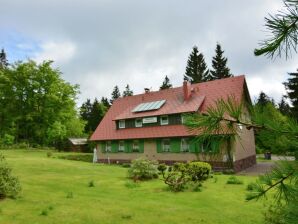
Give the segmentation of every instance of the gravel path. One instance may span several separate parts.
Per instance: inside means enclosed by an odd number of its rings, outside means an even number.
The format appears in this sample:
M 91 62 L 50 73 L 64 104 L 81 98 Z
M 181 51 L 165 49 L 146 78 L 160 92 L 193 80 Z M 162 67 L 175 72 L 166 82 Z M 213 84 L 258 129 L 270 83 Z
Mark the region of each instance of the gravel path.
M 264 174 L 272 170 L 273 166 L 274 166 L 274 162 L 258 162 L 257 164 L 249 168 L 238 173 L 238 174 L 243 175 L 259 175 Z

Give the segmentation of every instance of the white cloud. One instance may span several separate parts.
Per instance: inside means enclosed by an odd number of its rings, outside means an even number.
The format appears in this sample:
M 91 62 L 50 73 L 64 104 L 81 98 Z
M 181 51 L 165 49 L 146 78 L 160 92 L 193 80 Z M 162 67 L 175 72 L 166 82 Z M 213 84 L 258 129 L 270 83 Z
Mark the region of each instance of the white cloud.
M 40 45 L 41 51 L 35 54 L 33 58 L 35 60 L 38 62 L 41 62 L 45 60 L 52 60 L 56 62 L 58 64 L 63 64 L 70 61 L 74 56 L 76 52 L 76 46 L 74 43 L 67 41 L 63 42 L 59 42 L 49 41 L 50 42 L 45 42 Z

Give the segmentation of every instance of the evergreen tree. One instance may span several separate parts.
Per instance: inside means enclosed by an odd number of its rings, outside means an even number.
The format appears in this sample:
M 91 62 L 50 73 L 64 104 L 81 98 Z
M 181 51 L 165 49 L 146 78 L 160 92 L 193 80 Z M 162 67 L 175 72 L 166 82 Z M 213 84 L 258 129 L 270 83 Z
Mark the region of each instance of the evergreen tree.
M 230 70 L 227 66 L 227 63 L 228 59 L 224 57 L 223 56 L 224 51 L 221 49 L 221 45 L 217 43 L 215 51 L 216 55 L 213 57 L 212 62 L 212 68 L 214 69 L 209 72 L 211 73 L 210 78 L 211 80 L 220 79 L 230 77 L 233 75 L 231 73 L 230 75 Z
M 101 102 L 107 109 L 110 108 L 111 104 L 110 106 L 109 100 L 105 97 L 102 97 L 101 100 Z
M 291 114 L 291 108 L 287 102 L 286 101 L 284 96 L 283 96 L 280 102 L 279 104 L 278 102 L 278 109 L 283 115 L 290 116 Z
M 189 57 L 187 62 L 186 71 L 184 76 L 184 80 L 190 81 L 192 83 L 198 83 L 203 82 L 208 80 L 209 72 L 208 68 L 203 55 L 202 53 L 199 53 L 197 46 L 194 46 L 192 51 Z
M 160 85 L 160 90 L 172 88 L 172 84 L 171 84 L 169 79 L 166 75 L 165 78 L 161 86 Z
M 257 100 L 256 101 L 256 105 L 260 106 L 264 106 L 269 103 L 273 103 L 270 97 L 267 95 L 262 91 L 261 91 Z
M 292 106 L 294 107 L 291 108 L 292 114 L 297 120 L 298 118 L 298 72 L 293 72 L 295 73 L 289 73 L 290 77 L 288 80 L 289 81 L 284 83 L 284 84 L 287 90 L 287 94 L 292 103 Z
M 0 53 L 0 69 L 3 68 L 7 67 L 9 65 L 6 57 L 6 54 L 3 48 Z
M 124 92 L 123 90 L 123 97 L 130 96 L 134 95 L 133 94 L 133 91 L 129 89 L 131 88 L 129 86 L 127 83 L 127 87 L 126 85 Z
M 86 102 L 84 102 L 80 108 L 80 115 L 82 119 L 82 120 L 86 121 L 85 130 L 85 131 L 87 134 L 90 130 L 89 123 L 88 125 L 89 122 L 92 109 L 92 104 L 89 98 L 88 100 L 87 98 Z
M 113 104 L 114 100 L 115 100 L 121 96 L 118 86 L 116 85 L 113 90 L 112 94 L 111 95 L 110 103 Z

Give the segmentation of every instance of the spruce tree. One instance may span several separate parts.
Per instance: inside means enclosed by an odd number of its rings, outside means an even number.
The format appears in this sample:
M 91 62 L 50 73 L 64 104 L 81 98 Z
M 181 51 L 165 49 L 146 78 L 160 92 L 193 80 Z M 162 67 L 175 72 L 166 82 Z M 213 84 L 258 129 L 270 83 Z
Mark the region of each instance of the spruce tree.
M 112 94 L 111 95 L 110 104 L 113 104 L 114 100 L 115 100 L 121 96 L 118 86 L 116 85 L 113 90 Z
M 298 118 L 298 72 L 292 72 L 294 73 L 289 73 L 290 77 L 287 82 L 284 83 L 284 84 L 286 88 L 288 97 L 291 101 L 292 105 L 291 112 L 292 110 L 292 114 L 297 120 Z
M 0 53 L 0 69 L 3 68 L 5 68 L 9 65 L 6 57 L 6 54 L 3 48 Z
M 272 103 L 272 102 L 271 98 L 262 91 L 261 91 L 257 100 L 256 101 L 256 105 L 260 106 L 264 106 L 268 103 Z
M 287 116 L 291 116 L 291 108 L 287 102 L 286 101 L 284 96 L 283 96 L 280 102 L 279 104 L 278 102 L 278 109 L 282 114 Z
M 216 55 L 213 57 L 212 62 L 212 66 L 213 70 L 210 71 L 210 79 L 212 80 L 225 78 L 230 77 L 233 75 L 230 73 L 230 69 L 227 67 L 227 63 L 228 59 L 224 57 L 223 56 L 224 51 L 221 49 L 221 45 L 217 43 L 215 51 Z
M 109 100 L 105 97 L 102 97 L 101 99 L 101 103 L 107 108 L 111 107 L 110 106 Z
M 172 83 L 171 85 L 170 80 L 166 75 L 165 78 L 161 86 L 160 85 L 160 90 L 172 88 Z
M 194 46 L 192 51 L 188 59 L 185 73 L 184 78 L 184 80 L 190 81 L 192 83 L 198 83 L 203 82 L 208 80 L 208 77 L 209 71 L 203 55 L 202 53 L 199 53 L 197 46 Z
M 131 90 L 130 89 L 129 85 L 127 84 L 125 88 L 125 90 L 124 90 L 122 95 L 124 96 L 122 97 L 131 96 L 133 95 L 133 91 Z

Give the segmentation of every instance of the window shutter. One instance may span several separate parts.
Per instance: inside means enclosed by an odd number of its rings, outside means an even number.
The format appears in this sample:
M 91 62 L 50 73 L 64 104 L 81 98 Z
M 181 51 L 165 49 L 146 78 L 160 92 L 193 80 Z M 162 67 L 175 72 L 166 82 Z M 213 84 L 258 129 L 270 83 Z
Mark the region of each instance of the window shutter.
M 179 138 L 171 138 L 170 141 L 170 152 L 177 153 L 179 153 L 181 149 L 181 139 Z
M 144 152 L 144 139 L 140 139 L 139 142 L 139 152 L 142 153 Z
M 131 140 L 127 140 L 126 142 L 125 140 L 125 151 L 124 152 L 128 153 L 132 152 L 132 141 Z
M 157 152 L 159 153 L 163 152 L 162 151 L 161 139 L 156 139 L 156 144 Z
M 106 142 L 102 141 L 101 143 L 100 141 L 100 149 L 103 154 L 105 151 Z
M 199 144 L 192 139 L 192 140 L 189 141 L 189 148 L 191 153 L 195 153 L 199 152 L 199 148 L 198 150 Z
M 111 148 L 111 152 L 114 153 L 118 152 L 118 150 L 119 144 L 118 146 L 118 141 L 112 141 L 112 143 L 110 144 L 112 144 Z

